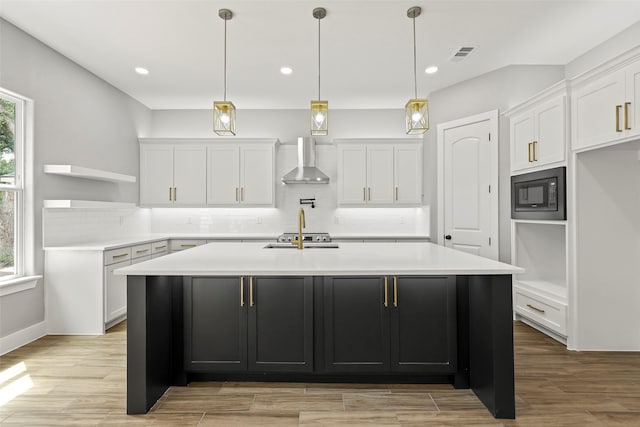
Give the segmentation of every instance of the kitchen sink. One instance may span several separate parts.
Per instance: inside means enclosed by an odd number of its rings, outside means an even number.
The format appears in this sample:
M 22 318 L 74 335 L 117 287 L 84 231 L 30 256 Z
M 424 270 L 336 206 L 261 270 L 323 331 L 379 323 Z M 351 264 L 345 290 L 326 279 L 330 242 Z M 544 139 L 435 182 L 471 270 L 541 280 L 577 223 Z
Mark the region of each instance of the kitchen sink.
M 304 249 L 321 248 L 337 248 L 339 247 L 337 243 L 327 242 L 309 242 L 304 244 Z M 263 247 L 265 248 L 280 248 L 297 249 L 297 246 L 289 242 L 280 242 L 276 243 L 270 243 Z

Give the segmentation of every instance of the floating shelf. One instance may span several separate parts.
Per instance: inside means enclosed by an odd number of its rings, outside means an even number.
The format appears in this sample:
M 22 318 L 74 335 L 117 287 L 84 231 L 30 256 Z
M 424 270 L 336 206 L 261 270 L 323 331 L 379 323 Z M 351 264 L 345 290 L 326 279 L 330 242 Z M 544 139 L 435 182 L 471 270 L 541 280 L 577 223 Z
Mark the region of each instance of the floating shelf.
M 46 164 L 44 167 L 44 172 L 50 174 L 55 174 L 79 178 L 113 182 L 135 183 L 137 179 L 133 176 L 95 169 L 71 165 L 58 165 Z
M 127 209 L 136 207 L 136 203 L 114 202 L 80 200 L 43 200 L 43 208 L 81 208 L 94 209 L 98 208 L 111 209 Z

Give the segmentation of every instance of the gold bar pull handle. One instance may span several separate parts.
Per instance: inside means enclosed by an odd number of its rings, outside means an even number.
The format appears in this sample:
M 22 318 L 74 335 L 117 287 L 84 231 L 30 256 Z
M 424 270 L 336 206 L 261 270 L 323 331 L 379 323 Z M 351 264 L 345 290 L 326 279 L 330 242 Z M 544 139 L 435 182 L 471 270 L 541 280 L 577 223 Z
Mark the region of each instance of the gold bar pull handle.
M 169 201 L 172 201 L 172 189 L 173 188 L 169 187 Z
M 253 277 L 250 277 L 249 280 L 249 289 L 250 297 L 249 295 L 250 301 L 250 307 L 252 307 L 254 306 L 253 293 Z
M 368 187 L 368 201 L 371 201 L 371 189 L 372 188 Z
M 538 161 L 537 156 L 536 148 L 537 146 L 538 141 L 534 141 L 532 142 L 533 152 L 533 162 Z
M 177 188 L 175 187 L 173 187 L 173 200 L 176 201 L 177 201 Z
M 528 162 L 532 162 L 531 157 L 531 149 L 532 143 L 528 143 Z
M 244 201 L 244 187 L 240 187 L 240 201 Z
M 366 201 L 366 187 L 363 187 L 363 201 Z
M 240 306 L 243 307 L 244 305 L 244 277 L 240 277 Z
M 631 104 L 631 102 L 625 102 L 624 107 L 624 129 L 627 130 L 631 130 L 631 128 L 629 125 L 629 108 Z
M 616 105 L 616 132 L 621 132 L 623 131 L 620 126 L 620 110 L 622 109 L 622 105 Z
M 396 186 L 395 189 L 395 200 L 398 201 L 398 186 Z
M 239 188 L 237 187 L 235 187 L 235 199 L 237 203 L 239 200 Z
M 397 277 L 394 276 L 393 281 L 394 299 L 393 303 L 394 307 L 398 307 L 398 298 L 397 281 Z
M 384 279 L 384 307 L 388 307 L 388 277 L 385 276 Z
M 538 308 L 530 304 L 527 304 L 527 307 L 536 311 L 540 313 L 545 313 L 545 310 Z

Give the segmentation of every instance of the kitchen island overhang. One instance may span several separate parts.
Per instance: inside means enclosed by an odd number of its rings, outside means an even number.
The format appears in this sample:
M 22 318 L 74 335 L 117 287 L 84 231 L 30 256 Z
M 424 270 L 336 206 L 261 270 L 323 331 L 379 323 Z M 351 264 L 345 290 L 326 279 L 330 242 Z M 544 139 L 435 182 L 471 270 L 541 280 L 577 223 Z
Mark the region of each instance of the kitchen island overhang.
M 269 298 L 258 294 L 262 282 L 290 282 L 298 277 L 300 286 L 310 290 L 304 295 L 300 290 L 300 302 L 312 300 L 309 310 L 313 324 L 305 326 L 313 335 L 311 343 L 305 340 L 305 355 L 309 373 L 324 375 L 323 380 L 340 379 L 353 367 L 355 376 L 367 381 L 380 377 L 379 372 L 402 381 L 400 372 L 435 375 L 445 372 L 457 388 L 470 387 L 496 418 L 515 418 L 511 281 L 511 274 L 522 272 L 520 268 L 429 243 L 341 243 L 339 249 L 264 249 L 264 243 L 213 243 L 159 259 L 120 269 L 116 273 L 128 275 L 127 414 L 146 413 L 170 385 L 186 385 L 191 375 L 203 366 L 187 358 L 193 348 L 192 334 L 186 330 L 192 320 L 191 301 L 202 301 L 191 289 L 194 279 L 202 293 L 219 283 L 234 291 L 233 298 L 241 298 L 237 305 L 243 318 L 239 325 L 255 322 L 254 290 L 253 281 L 257 283 L 256 298 Z M 453 325 L 455 341 L 450 364 L 403 366 L 388 372 L 372 368 L 330 362 L 329 339 L 326 324 L 346 317 L 337 315 L 340 304 L 327 303 L 333 296 L 351 289 L 374 289 L 372 303 L 380 304 L 380 336 L 386 336 L 386 342 L 394 341 L 393 324 L 397 330 L 397 297 L 399 286 L 402 302 L 403 289 L 424 291 L 436 282 L 445 301 L 454 301 L 454 316 L 443 311 L 448 326 Z M 309 379 L 293 369 L 284 370 L 287 380 Z M 217 372 L 213 366 L 209 372 Z

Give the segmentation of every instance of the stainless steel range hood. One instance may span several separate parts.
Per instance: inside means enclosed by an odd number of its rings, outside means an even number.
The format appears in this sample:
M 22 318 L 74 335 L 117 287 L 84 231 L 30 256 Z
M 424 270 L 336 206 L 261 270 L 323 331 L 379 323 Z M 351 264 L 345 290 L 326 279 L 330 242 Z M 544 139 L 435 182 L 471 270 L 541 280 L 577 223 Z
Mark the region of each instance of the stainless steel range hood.
M 329 184 L 329 177 L 321 171 L 315 165 L 316 156 L 315 147 L 315 140 L 310 137 L 298 137 L 298 166 L 282 177 L 282 182 L 286 184 Z

